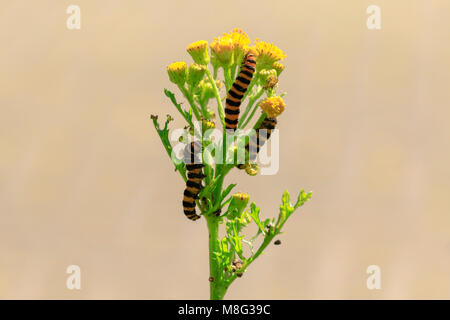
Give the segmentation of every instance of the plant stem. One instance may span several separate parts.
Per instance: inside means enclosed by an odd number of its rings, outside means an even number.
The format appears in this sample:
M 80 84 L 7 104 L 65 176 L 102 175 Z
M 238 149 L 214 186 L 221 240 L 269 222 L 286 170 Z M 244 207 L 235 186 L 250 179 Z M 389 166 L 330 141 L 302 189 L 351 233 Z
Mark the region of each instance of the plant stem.
M 249 100 L 248 104 L 243 114 L 239 123 L 238 128 L 244 128 L 248 123 L 250 121 L 254 114 L 254 112 L 246 119 L 247 116 L 252 107 L 256 100 L 260 98 L 264 92 L 264 90 L 262 87 L 255 95 L 250 97 Z M 254 110 L 256 110 L 256 105 L 255 108 Z
M 200 121 L 201 117 L 197 106 L 196 106 L 192 96 L 187 90 L 184 86 L 179 85 L 178 87 L 188 101 L 191 107 L 196 118 L 196 119 Z
M 215 252 L 219 252 L 221 250 L 218 248 L 219 242 L 219 218 L 212 215 L 204 216 L 206 217 L 209 236 L 209 254 L 210 276 L 210 300 L 222 300 L 226 292 L 226 287 L 223 281 L 222 277 L 222 273 Z
M 219 93 L 219 91 L 217 87 L 214 79 L 209 69 L 207 67 L 206 72 L 207 76 L 213 88 L 214 93 L 217 103 L 219 116 L 221 120 L 223 126 L 225 127 L 225 117 L 224 110 Z
M 256 129 L 259 128 L 261 123 L 263 122 L 267 115 L 265 112 L 263 112 L 256 122 L 254 126 L 253 125 L 254 130 L 258 130 Z
M 195 127 L 194 126 L 191 119 L 189 117 L 187 112 L 186 112 L 182 109 L 180 104 L 178 104 L 173 93 L 166 89 L 164 91 L 166 96 L 168 97 L 179 112 L 191 127 Z
M 231 67 L 228 67 L 224 68 L 224 76 L 226 89 L 227 93 L 231 87 L 233 83 L 233 79 L 231 77 Z
M 251 263 L 259 257 L 270 243 L 271 243 L 273 239 L 278 233 L 274 233 L 272 234 L 267 234 L 263 242 L 255 254 L 250 257 L 244 264 L 240 270 L 240 272 L 244 273 L 247 268 L 251 265 Z M 228 288 L 231 284 L 237 277 L 237 273 L 234 273 L 231 277 L 225 280 L 226 284 L 226 288 Z
M 165 133 L 165 131 L 160 129 L 156 117 L 152 117 L 152 120 L 155 128 L 167 153 L 169 157 L 174 165 L 176 169 L 180 174 L 184 181 L 186 182 L 187 179 L 186 174 L 186 170 L 183 164 L 177 164 L 173 162 L 172 157 L 172 149 L 169 139 L 168 141 L 167 133 Z M 167 130 L 167 122 L 164 129 Z

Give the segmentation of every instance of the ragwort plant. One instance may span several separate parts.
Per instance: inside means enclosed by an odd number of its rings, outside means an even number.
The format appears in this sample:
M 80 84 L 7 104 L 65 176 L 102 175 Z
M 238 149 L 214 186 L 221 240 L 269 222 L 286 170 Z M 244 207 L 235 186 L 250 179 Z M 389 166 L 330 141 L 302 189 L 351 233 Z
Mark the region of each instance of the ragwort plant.
M 187 123 L 177 144 L 183 143 L 184 161 L 179 159 L 170 137 L 168 124 L 173 118 L 168 115 L 163 127 L 159 125 L 157 116 L 152 115 L 152 119 L 157 132 L 174 166 L 186 183 L 186 188 L 183 199 L 183 208 L 186 216 L 192 220 L 205 217 L 209 234 L 210 299 L 222 299 L 233 282 L 244 274 L 248 268 L 264 251 L 276 236 L 280 234 L 284 225 L 294 211 L 310 199 L 312 193 L 301 190 L 294 204 L 290 203 L 290 194 L 285 190 L 282 196 L 278 217 L 263 219 L 260 215 L 260 208 L 254 203 L 249 204 L 249 193 L 230 193 L 236 184 L 225 185 L 225 176 L 234 168 L 244 169 L 249 177 L 258 174 L 258 166 L 249 147 L 253 143 L 253 155 L 257 154 L 260 148 L 270 136 L 271 128 L 266 133 L 262 124 L 266 118 L 276 124 L 276 120 L 285 109 L 284 94 L 278 95 L 278 80 L 284 68 L 279 61 L 285 58 L 284 52 L 271 43 L 256 40 L 252 47 L 247 34 L 237 28 L 216 38 L 210 43 L 203 40 L 190 44 L 186 49 L 195 63 L 177 62 L 170 64 L 167 70 L 170 81 L 177 86 L 189 106 L 184 107 L 168 88 L 163 91 Z M 236 128 L 241 135 L 235 135 L 225 128 L 233 121 L 231 117 L 236 114 L 239 118 Z M 257 225 L 257 233 L 250 237 L 243 232 L 251 222 Z M 211 131 L 215 129 L 216 121 L 222 125 L 221 138 L 215 140 Z M 235 161 L 238 148 L 243 148 L 245 156 L 242 162 Z M 201 149 L 195 152 L 190 149 L 190 140 L 196 140 Z M 228 93 L 225 110 L 221 89 L 223 87 Z M 186 159 L 192 157 L 201 164 L 193 165 Z M 239 106 L 247 103 L 239 117 Z M 218 228 L 223 228 L 224 237 L 220 237 Z M 258 109 L 262 110 L 259 117 L 254 117 Z M 241 64 L 247 59 L 251 65 L 247 66 Z M 228 144 L 230 135 L 237 138 Z M 195 214 L 195 206 L 199 209 L 200 215 Z M 247 127 L 254 128 L 249 131 L 244 131 Z M 219 113 L 216 120 L 215 110 Z M 215 102 L 215 108 L 209 105 Z M 219 73 L 224 76 L 219 80 Z M 281 243 L 276 239 L 275 244 Z

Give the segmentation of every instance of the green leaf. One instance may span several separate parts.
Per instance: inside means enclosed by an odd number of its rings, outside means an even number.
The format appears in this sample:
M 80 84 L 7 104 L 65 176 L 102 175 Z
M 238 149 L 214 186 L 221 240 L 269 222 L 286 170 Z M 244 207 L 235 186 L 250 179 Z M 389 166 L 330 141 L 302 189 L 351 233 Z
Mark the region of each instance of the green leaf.
M 222 201 L 231 191 L 236 185 L 237 184 L 231 184 L 222 192 L 221 196 L 220 201 L 221 203 Z
M 222 244 L 222 251 L 225 253 L 229 253 L 229 251 L 227 239 L 228 238 L 224 237 L 221 242 Z
M 172 103 L 177 109 L 180 113 L 185 119 L 191 127 L 194 127 L 192 121 L 192 111 L 190 108 L 188 112 L 184 111 L 180 104 L 176 101 L 175 94 L 169 90 L 165 88 L 164 91 L 165 95 L 170 99 Z
M 151 118 L 153 122 L 155 128 L 167 153 L 170 159 L 173 163 L 175 167 L 175 171 L 179 171 L 183 179 L 186 181 L 185 166 L 183 161 L 181 161 L 177 162 L 176 159 L 172 158 L 172 147 L 169 138 L 169 133 L 168 124 L 173 118 L 169 115 L 167 115 L 167 118 L 165 122 L 164 128 L 162 130 L 158 122 L 158 116 L 152 115 Z
M 250 210 L 250 215 L 257 225 L 260 231 L 264 234 L 265 234 L 264 226 L 262 224 L 260 220 L 259 214 L 260 212 L 260 208 L 256 206 L 256 205 L 253 201 L 250 206 L 251 212 Z
M 302 189 L 299 194 L 295 207 L 290 202 L 290 196 L 287 190 L 283 193 L 282 198 L 282 203 L 280 206 L 280 211 L 278 219 L 276 225 L 276 231 L 278 234 L 281 230 L 281 228 L 290 216 L 297 208 L 301 206 L 309 200 L 312 196 L 312 192 L 307 193 Z

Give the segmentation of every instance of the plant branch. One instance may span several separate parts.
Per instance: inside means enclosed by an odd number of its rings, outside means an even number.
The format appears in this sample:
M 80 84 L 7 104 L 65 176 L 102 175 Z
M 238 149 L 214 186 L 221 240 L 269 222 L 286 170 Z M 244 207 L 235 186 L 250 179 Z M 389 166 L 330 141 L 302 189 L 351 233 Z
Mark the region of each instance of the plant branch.
M 207 67 L 206 69 L 206 73 L 209 80 L 212 86 L 217 103 L 218 110 L 219 116 L 223 126 L 225 127 L 225 117 L 223 105 L 219 94 L 219 91 L 216 84 L 214 79 L 209 69 Z

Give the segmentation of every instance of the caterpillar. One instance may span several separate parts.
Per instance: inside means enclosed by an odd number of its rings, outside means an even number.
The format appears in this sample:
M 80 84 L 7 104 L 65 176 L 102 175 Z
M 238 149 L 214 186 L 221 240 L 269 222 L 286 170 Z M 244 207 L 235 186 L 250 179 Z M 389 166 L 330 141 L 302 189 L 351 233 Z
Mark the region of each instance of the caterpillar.
M 244 147 L 249 154 L 249 160 L 253 162 L 256 158 L 260 150 L 264 145 L 266 141 L 270 138 L 272 132 L 275 128 L 277 123 L 277 118 L 267 118 L 267 116 L 255 130 L 255 134 L 251 136 L 248 144 Z M 245 169 L 247 165 L 243 164 L 239 164 L 236 166 L 240 169 Z M 267 130 L 265 135 L 259 133 L 262 130 Z
M 240 105 L 243 97 L 252 79 L 254 72 L 255 72 L 256 62 L 254 55 L 251 53 L 245 54 L 245 56 L 239 73 L 232 86 L 228 92 L 226 100 L 225 115 L 225 121 L 226 129 L 231 129 L 236 130 L 239 118 L 240 109 Z
M 202 181 L 205 176 L 202 170 L 204 166 L 201 162 L 199 156 L 202 152 L 202 146 L 201 142 L 196 141 L 186 145 L 184 152 L 184 160 L 186 164 L 187 174 L 186 188 L 185 188 L 182 201 L 184 213 L 187 218 L 193 221 L 197 220 L 201 217 L 196 214 L 196 209 L 195 211 L 196 204 L 195 200 L 197 199 L 199 193 L 202 188 Z

